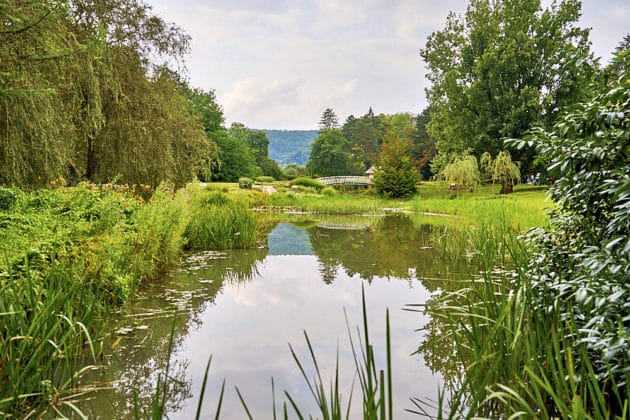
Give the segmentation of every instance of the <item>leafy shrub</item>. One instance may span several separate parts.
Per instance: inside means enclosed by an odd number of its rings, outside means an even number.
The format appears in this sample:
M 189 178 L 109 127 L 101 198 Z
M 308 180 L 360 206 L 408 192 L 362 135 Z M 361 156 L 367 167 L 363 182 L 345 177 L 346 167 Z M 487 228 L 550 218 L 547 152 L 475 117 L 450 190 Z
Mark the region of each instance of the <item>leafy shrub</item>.
M 241 177 L 238 181 L 239 185 L 240 188 L 245 189 L 251 189 L 253 185 L 253 180 L 249 178 L 245 177 Z
M 577 335 L 564 330 L 565 346 L 586 345 L 590 359 L 600 384 L 618 388 L 621 395 L 628 395 L 630 360 L 627 344 L 630 340 L 630 237 L 630 166 L 628 162 L 628 139 L 630 135 L 630 67 L 628 63 L 630 52 L 624 52 L 615 60 L 626 59 L 618 79 L 603 88 L 588 102 L 578 105 L 556 122 L 552 134 L 539 129 L 533 132 L 532 138 L 524 141 L 512 141 L 519 147 L 536 144 L 540 156 L 550 157 L 549 173 L 558 179 L 550 188 L 550 194 L 556 204 L 549 228 L 532 232 L 527 238 L 534 253 L 527 271 L 535 297 L 534 312 L 556 317 L 576 324 Z M 568 347 L 559 351 L 571 351 Z
M 18 200 L 18 195 L 20 191 L 15 189 L 5 188 L 0 188 L 0 210 L 8 211 L 12 209 L 16 204 Z
M 318 181 L 314 179 L 307 177 L 301 177 L 294 179 L 291 183 L 292 186 L 300 186 L 309 187 L 313 188 L 317 190 L 322 190 L 325 186 L 325 185 Z
M 285 177 L 291 180 L 297 178 L 299 175 L 299 173 L 297 169 L 293 167 L 287 167 L 284 171 Z
M 323 188 L 321 192 L 322 195 L 330 197 L 330 196 L 334 196 L 338 194 L 338 191 L 334 188 L 329 186 L 324 188 Z
M 275 178 L 271 176 L 258 176 L 257 178 L 256 176 L 256 181 L 260 183 L 273 183 L 275 180 Z

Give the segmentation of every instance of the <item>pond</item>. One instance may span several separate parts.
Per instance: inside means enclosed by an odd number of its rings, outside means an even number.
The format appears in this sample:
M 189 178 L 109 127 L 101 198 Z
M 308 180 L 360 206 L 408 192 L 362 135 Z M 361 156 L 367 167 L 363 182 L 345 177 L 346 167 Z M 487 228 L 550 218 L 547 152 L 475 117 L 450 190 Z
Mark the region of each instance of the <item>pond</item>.
M 134 303 L 112 321 L 111 336 L 105 343 L 106 366 L 90 374 L 84 381 L 103 388 L 78 405 L 90 417 L 133 418 L 134 409 L 149 410 L 158 375 L 168 370 L 169 395 L 166 412 L 171 419 L 194 419 L 198 407 L 205 370 L 210 356 L 211 363 L 202 405 L 202 418 L 213 418 L 224 379 L 225 393 L 221 410 L 221 419 L 240 419 L 247 416 L 235 388 L 237 387 L 254 418 L 273 418 L 273 402 L 279 415 L 286 400 L 285 391 L 296 401 L 303 413 L 318 416 L 314 400 L 289 348 L 290 344 L 311 378 L 314 374 L 304 331 L 308 334 L 326 388 L 334 378 L 337 362 L 344 408 L 353 389 L 353 413 L 360 414 L 361 399 L 350 338 L 359 352 L 361 345 L 357 330 L 362 328 L 362 289 L 365 294 L 370 337 L 375 349 L 377 369 L 386 369 L 385 337 L 386 311 L 389 307 L 391 330 L 394 409 L 396 418 L 415 417 L 405 409 L 418 409 L 409 399 L 435 400 L 443 377 L 428 367 L 441 365 L 428 359 L 444 359 L 440 355 L 450 349 L 435 348 L 425 342 L 424 327 L 430 324 L 430 318 L 422 312 L 405 310 L 407 304 L 424 304 L 445 282 L 457 276 L 440 267 L 430 240 L 438 229 L 420 218 L 407 215 L 391 215 L 379 217 L 327 217 L 300 215 L 269 223 L 267 246 L 256 249 L 187 255 L 179 271 L 142 289 Z M 296 417 L 287 402 L 290 417 Z M 424 353 L 416 353 L 421 343 Z

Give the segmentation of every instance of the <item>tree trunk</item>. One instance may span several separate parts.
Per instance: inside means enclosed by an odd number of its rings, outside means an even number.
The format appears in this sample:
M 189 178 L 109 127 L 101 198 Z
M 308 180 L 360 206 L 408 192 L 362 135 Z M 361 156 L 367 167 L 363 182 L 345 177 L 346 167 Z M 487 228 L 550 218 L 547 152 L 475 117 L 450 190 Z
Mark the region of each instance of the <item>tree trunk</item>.
M 92 135 L 90 133 L 87 140 L 87 163 L 85 176 L 89 181 L 93 181 L 93 179 L 96 173 L 97 157 L 95 142 Z
M 508 194 L 513 192 L 513 183 L 508 181 L 504 181 L 503 183 L 502 181 L 502 186 L 500 192 L 500 194 Z

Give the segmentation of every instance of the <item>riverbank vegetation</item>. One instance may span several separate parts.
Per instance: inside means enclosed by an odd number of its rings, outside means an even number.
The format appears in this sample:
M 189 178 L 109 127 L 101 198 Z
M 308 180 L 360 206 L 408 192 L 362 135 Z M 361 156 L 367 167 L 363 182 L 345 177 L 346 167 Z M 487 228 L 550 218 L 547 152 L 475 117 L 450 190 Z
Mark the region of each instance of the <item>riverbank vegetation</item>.
M 434 302 L 432 312 L 444 324 L 435 326 L 434 332 L 449 334 L 456 349 L 451 399 L 446 410 L 449 416 L 479 416 L 490 417 L 519 415 L 528 417 L 627 418 L 630 413 L 630 360 L 627 345 L 629 339 L 628 318 L 628 276 L 630 272 L 628 232 L 630 217 L 628 210 L 629 195 L 628 156 L 630 86 L 628 72 L 628 51 L 615 57 L 617 68 L 626 69 L 594 85 L 592 99 L 577 106 L 557 120 L 552 131 L 536 130 L 528 140 L 513 141 L 518 146 L 534 146 L 548 158 L 550 171 L 558 180 L 549 190 L 556 205 L 550 214 L 550 225 L 532 230 L 521 241 L 505 244 L 514 262 L 514 274 L 496 277 L 490 265 L 483 272 L 482 281 L 473 281 L 463 288 L 445 293 Z M 491 253 L 481 251 L 482 259 L 491 258 Z M 498 237 L 492 241 L 504 242 L 504 238 Z
M 162 274 L 176 266 L 184 249 L 226 249 L 253 246 L 258 240 L 258 218 L 241 204 L 216 191 L 181 190 L 177 192 L 163 186 L 153 192 L 152 187 L 81 184 L 77 187 L 42 189 L 27 193 L 15 188 L 0 188 L 0 316 L 2 320 L 0 345 L 0 413 L 26 413 L 55 408 L 59 404 L 71 404 L 76 394 L 87 391 L 78 387 L 81 369 L 85 369 L 85 356 L 89 355 L 94 364 L 103 350 L 99 347 L 108 312 L 131 299 L 139 285 Z

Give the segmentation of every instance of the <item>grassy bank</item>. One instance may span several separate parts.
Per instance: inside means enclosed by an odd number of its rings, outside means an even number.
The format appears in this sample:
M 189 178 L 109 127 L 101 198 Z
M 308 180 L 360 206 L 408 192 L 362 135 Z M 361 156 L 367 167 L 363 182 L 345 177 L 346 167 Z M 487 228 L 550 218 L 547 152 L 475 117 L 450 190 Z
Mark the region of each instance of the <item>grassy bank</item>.
M 254 214 L 222 193 L 203 190 L 181 190 L 177 194 L 164 188 L 154 192 L 142 187 L 84 185 L 72 188 L 45 189 L 27 193 L 14 189 L 0 189 L 0 395 L 0 415 L 23 415 L 55 410 L 59 404 L 71 406 L 75 395 L 87 391 L 77 387 L 82 368 L 87 370 L 85 356 L 96 364 L 101 353 L 100 341 L 109 311 L 129 300 L 140 283 L 152 279 L 177 265 L 183 249 L 223 249 L 253 246 L 257 241 L 258 223 Z
M 387 199 L 379 196 L 372 190 L 358 190 L 348 193 L 323 194 L 315 189 L 289 186 L 286 182 L 276 182 L 274 186 L 278 192 L 271 194 L 266 194 L 260 191 L 239 189 L 237 184 L 221 183 L 208 184 L 207 188 L 225 192 L 251 207 L 261 211 L 281 211 L 347 215 L 366 214 L 380 214 L 397 211 L 456 216 L 458 226 L 464 224 L 478 226 L 485 224 L 509 224 L 513 230 L 523 231 L 531 227 L 544 226 L 548 221 L 547 210 L 553 205 L 547 199 L 546 187 L 526 185 L 516 185 L 513 194 L 505 195 L 498 194 L 498 190 L 491 185 L 484 186 L 471 193 L 463 193 L 457 196 L 444 182 L 423 182 L 418 185 L 418 193 L 411 198 L 403 199 Z

